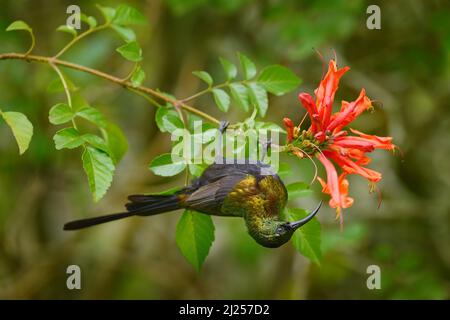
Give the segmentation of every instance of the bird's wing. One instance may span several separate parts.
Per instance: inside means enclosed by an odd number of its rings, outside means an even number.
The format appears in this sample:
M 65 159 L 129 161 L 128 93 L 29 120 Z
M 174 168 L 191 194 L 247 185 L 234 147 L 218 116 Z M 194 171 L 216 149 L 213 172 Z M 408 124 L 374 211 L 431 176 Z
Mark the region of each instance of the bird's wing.
M 224 200 L 233 189 L 237 183 L 246 177 L 246 174 L 235 173 L 233 174 L 224 176 L 219 178 L 215 181 L 202 186 L 188 196 L 184 202 L 188 208 L 216 215 L 220 215 L 220 209 Z
M 197 188 L 209 184 L 230 175 L 252 175 L 258 178 L 263 174 L 275 175 L 271 167 L 265 164 L 259 162 L 256 164 L 245 163 L 243 164 L 237 163 L 235 159 L 235 163 L 224 163 L 220 164 L 216 163 L 211 165 L 203 172 L 202 176 L 193 182 L 192 187 Z

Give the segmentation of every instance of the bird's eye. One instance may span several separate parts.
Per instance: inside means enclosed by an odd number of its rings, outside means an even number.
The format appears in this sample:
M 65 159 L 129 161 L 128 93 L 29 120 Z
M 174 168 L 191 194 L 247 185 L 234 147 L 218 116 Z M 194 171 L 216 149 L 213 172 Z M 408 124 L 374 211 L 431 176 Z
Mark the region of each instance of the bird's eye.
M 280 234 L 284 232 L 284 228 L 280 226 L 281 227 L 277 227 L 276 231 L 279 235 Z

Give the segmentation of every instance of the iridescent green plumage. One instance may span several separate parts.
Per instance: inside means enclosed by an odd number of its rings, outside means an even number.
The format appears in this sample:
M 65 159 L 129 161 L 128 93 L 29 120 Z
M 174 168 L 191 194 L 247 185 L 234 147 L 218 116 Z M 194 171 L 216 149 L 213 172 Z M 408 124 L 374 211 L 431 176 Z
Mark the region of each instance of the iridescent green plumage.
M 275 230 L 286 222 L 281 221 L 281 214 L 287 202 L 287 193 L 286 189 L 278 176 L 272 175 L 263 176 L 258 180 L 256 176 L 248 175 L 246 178 L 237 183 L 225 200 L 221 209 L 221 213 L 227 215 L 237 215 L 244 218 L 250 235 L 259 243 L 268 247 L 277 247 L 290 239 L 290 235 L 285 242 Z

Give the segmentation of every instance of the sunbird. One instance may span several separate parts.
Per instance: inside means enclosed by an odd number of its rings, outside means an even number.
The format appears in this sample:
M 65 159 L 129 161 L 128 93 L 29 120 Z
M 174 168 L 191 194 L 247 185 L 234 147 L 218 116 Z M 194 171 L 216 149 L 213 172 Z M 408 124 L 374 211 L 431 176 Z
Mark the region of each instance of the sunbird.
M 249 234 L 256 242 L 265 247 L 274 248 L 278 247 L 289 241 L 294 232 L 313 218 L 320 209 L 321 203 L 309 214 L 304 218 L 295 222 L 283 221 L 281 216 L 288 199 L 287 189 L 280 178 L 269 165 L 261 162 L 240 164 L 235 161 L 229 165 L 225 160 L 220 163 L 215 163 L 206 168 L 202 175 L 189 185 L 171 194 L 148 195 L 140 194 L 128 196 L 129 203 L 125 204 L 126 212 L 112 214 L 73 221 L 64 225 L 64 230 L 75 230 L 133 216 L 149 216 L 184 208 L 215 216 L 242 217 L 245 221 Z M 222 134 L 226 125 L 221 125 Z

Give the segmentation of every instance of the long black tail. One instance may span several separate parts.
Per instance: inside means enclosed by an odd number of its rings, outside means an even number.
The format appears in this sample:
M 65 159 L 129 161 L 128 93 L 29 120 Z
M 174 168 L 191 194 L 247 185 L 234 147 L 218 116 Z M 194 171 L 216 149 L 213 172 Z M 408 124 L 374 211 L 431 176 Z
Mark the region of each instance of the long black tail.
M 106 215 L 90 218 L 73 221 L 66 223 L 63 228 L 65 230 L 76 230 L 100 224 L 124 218 L 132 216 L 147 216 L 172 211 L 181 208 L 180 203 L 180 196 L 175 194 L 176 195 L 132 195 L 127 198 L 131 201 L 126 204 L 127 212 L 118 213 Z

